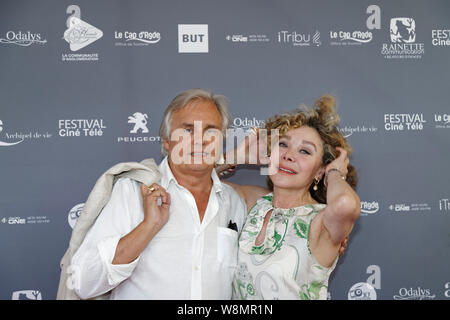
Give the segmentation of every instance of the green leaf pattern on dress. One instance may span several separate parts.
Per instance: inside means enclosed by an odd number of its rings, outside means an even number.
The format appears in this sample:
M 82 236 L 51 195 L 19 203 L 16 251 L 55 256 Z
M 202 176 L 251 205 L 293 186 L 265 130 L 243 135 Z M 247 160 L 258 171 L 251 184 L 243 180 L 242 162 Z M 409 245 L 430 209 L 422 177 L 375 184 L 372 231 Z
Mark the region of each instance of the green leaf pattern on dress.
M 275 299 L 279 296 L 308 300 L 315 299 L 327 299 L 328 279 L 337 262 L 337 257 L 331 268 L 325 268 L 319 265 L 310 252 L 308 242 L 311 220 L 327 205 L 321 204 L 307 205 L 299 207 L 286 209 L 276 208 L 272 206 L 273 194 L 271 193 L 259 199 L 249 212 L 247 219 L 239 239 L 239 260 L 233 283 L 233 299 Z M 261 245 L 256 246 L 255 241 L 261 230 L 266 214 L 273 210 L 267 226 L 265 239 Z M 277 290 L 270 292 L 263 292 L 269 288 L 275 288 L 271 285 L 261 286 L 264 273 L 271 276 L 272 281 L 276 281 Z M 295 248 L 295 255 L 286 255 L 291 251 L 287 248 Z M 270 270 L 284 270 L 283 268 L 290 271 L 279 273 Z M 289 261 L 289 265 L 283 265 L 283 261 Z M 281 266 L 273 269 L 274 263 Z M 285 243 L 287 249 L 282 249 Z

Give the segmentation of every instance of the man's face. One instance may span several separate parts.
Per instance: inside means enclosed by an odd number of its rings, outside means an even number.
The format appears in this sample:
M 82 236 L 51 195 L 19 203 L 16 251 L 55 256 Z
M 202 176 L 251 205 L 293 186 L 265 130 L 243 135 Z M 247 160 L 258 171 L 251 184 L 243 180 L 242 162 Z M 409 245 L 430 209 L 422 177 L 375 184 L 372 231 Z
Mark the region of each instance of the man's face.
M 216 106 L 211 102 L 207 100 L 195 99 L 183 107 L 173 112 L 170 127 L 171 130 L 169 140 L 163 140 L 165 148 L 169 151 L 169 160 L 172 166 L 174 165 L 181 169 L 194 170 L 211 170 L 221 153 L 223 137 L 222 136 L 222 120 L 221 115 Z

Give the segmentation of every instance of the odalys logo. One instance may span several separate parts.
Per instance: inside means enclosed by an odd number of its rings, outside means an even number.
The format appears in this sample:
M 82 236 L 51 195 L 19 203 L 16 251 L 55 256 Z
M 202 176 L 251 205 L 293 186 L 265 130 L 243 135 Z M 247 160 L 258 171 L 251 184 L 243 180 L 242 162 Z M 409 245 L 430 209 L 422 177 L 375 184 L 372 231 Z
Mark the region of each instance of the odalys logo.
M 410 287 L 412 288 L 403 288 L 399 289 L 399 294 L 393 296 L 394 300 L 426 300 L 435 299 L 436 295 L 432 294 L 432 293 L 430 289 L 423 289 L 420 287 L 414 288 Z
M 6 32 L 4 39 L 0 37 L 0 43 L 7 44 L 13 44 L 21 46 L 29 46 L 33 44 L 46 44 L 47 40 L 43 38 L 41 34 L 39 33 L 33 33 L 30 31 L 25 32 L 19 31 L 18 32 L 9 30 L 11 31 Z

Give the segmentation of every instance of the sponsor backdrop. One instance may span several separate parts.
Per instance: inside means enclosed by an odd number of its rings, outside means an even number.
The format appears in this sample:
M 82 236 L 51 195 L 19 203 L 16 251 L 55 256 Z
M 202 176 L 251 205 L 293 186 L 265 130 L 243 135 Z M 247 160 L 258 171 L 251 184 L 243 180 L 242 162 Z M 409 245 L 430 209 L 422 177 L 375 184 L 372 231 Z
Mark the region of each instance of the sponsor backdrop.
M 115 163 L 153 158 L 160 160 L 159 124 L 164 110 L 174 96 L 185 89 L 202 87 L 227 96 L 233 116 L 232 127 L 246 129 L 263 124 L 272 114 L 295 109 L 300 103 L 311 104 L 322 94 L 331 93 L 336 97 L 341 118 L 340 129 L 354 148 L 353 163 L 358 170 L 362 215 L 354 227 L 347 252 L 340 259 L 329 285 L 329 299 L 450 299 L 450 178 L 450 105 L 448 97 L 450 78 L 450 4 L 447 0 L 419 1 L 270 1 L 156 1 L 0 1 L 0 299 L 55 299 L 60 272 L 59 262 L 67 247 L 72 229 L 91 189 L 100 175 Z M 257 167 L 240 168 L 229 180 L 236 182 L 266 184 Z

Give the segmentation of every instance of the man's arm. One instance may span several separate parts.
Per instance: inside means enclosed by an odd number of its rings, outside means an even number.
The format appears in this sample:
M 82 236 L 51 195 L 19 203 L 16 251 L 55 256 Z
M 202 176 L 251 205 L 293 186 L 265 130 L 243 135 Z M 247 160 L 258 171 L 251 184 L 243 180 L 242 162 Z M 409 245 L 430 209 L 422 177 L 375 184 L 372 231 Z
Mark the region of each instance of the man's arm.
M 139 260 L 139 255 L 154 235 L 151 228 L 148 228 L 148 222 L 144 222 L 144 217 L 142 203 L 147 203 L 144 199 L 141 203 L 140 197 L 142 192 L 137 183 L 127 178 L 117 180 L 115 184 L 108 202 L 87 234 L 84 240 L 72 258 L 71 267 L 76 273 L 72 275 L 75 291 L 80 298 L 87 299 L 103 294 L 114 288 L 132 274 Z M 134 237 L 135 242 L 130 244 Z M 135 237 L 141 238 L 140 242 Z M 157 223 L 157 219 L 152 221 Z
M 170 202 L 170 196 L 162 187 L 157 184 L 154 184 L 149 187 L 141 184 L 140 190 L 143 198 L 144 214 L 144 220 L 128 234 L 122 238 L 120 240 L 117 246 L 112 264 L 128 264 L 135 260 L 142 252 L 153 238 L 168 221 Z M 161 206 L 158 206 L 157 202 L 160 197 L 161 199 Z M 150 191 L 152 187 L 155 191 Z

